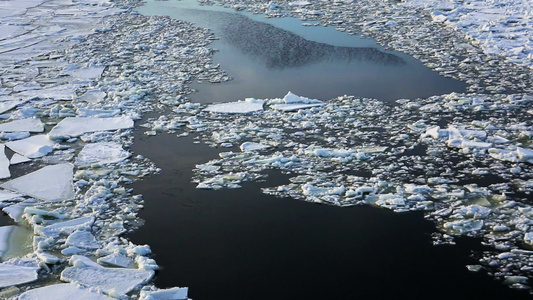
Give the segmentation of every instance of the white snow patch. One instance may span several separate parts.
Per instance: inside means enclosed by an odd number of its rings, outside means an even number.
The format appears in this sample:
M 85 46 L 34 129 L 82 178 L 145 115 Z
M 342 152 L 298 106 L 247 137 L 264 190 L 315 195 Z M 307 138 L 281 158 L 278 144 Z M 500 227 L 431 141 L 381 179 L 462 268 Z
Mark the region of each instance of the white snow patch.
M 5 153 L 5 146 L 2 144 L 0 144 L 0 179 L 3 179 L 11 177 L 11 174 L 9 168 L 10 162 Z

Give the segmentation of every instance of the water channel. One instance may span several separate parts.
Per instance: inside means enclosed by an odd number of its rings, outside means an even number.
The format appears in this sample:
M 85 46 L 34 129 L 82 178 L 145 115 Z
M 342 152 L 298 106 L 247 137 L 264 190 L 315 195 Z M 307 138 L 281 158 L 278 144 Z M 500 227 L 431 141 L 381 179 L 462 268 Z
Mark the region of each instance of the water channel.
M 163 170 L 162 174 L 146 178 L 134 185 L 135 192 L 144 195 L 145 206 L 140 215 L 146 222 L 140 229 L 129 236 L 135 244 L 149 244 L 161 269 L 154 281 L 158 287 L 189 286 L 192 299 L 414 299 L 477 299 L 530 298 L 526 294 L 511 290 L 485 274 L 468 272 L 465 265 L 478 261 L 470 255 L 472 250 L 480 250 L 480 240 L 461 238 L 456 246 L 432 246 L 430 235 L 436 228 L 419 213 L 396 214 L 386 210 L 361 206 L 344 208 L 310 203 L 288 198 L 282 199 L 262 194 L 259 188 L 287 183 L 287 176 L 273 171 L 265 182 L 244 183 L 242 189 L 211 191 L 199 190 L 190 182 L 194 166 L 216 157 L 219 152 L 231 150 L 211 148 L 191 136 L 178 138 L 170 134 L 145 136 L 142 129 L 137 129 L 132 150 L 149 158 Z M 219 50 L 213 59 L 236 80 L 222 84 L 195 84 L 199 91 L 190 97 L 197 102 L 233 101 L 247 97 L 281 97 L 289 90 L 308 97 L 326 99 L 345 94 L 391 100 L 406 97 L 411 98 L 464 90 L 464 83 L 441 77 L 406 55 L 385 50 L 368 40 L 346 35 L 329 28 L 300 26 L 297 19 L 268 19 L 241 12 L 230 12 L 219 7 L 199 6 L 192 1 L 149 1 L 138 10 L 144 14 L 165 14 L 212 29 L 220 39 L 211 45 Z

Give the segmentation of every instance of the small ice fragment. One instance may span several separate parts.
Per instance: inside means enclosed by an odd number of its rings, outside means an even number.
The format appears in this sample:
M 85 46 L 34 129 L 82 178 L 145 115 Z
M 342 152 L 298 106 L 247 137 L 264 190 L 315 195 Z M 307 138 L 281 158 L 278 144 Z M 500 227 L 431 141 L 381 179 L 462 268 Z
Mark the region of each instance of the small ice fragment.
M 65 245 L 70 246 L 72 246 L 80 248 L 92 250 L 93 249 L 98 249 L 100 246 L 96 239 L 91 232 L 87 231 L 75 231 L 69 235 L 65 243 Z
M 13 108 L 28 101 L 29 100 L 10 100 L 6 101 L 1 101 L 0 104 L 0 114 L 12 109 Z
M 140 296 L 140 300 L 188 300 L 188 287 L 179 288 L 181 287 L 173 287 L 175 288 L 164 289 L 153 291 L 149 291 L 141 290 Z
M 40 119 L 36 118 L 26 118 L 28 119 L 13 120 L 15 121 L 0 124 L 0 132 L 44 132 L 44 126 Z
M 61 260 L 60 258 L 56 256 L 49 253 L 43 252 L 45 251 L 39 250 L 41 251 L 37 251 L 36 254 L 37 258 L 46 264 L 56 264 L 60 262 Z
M 95 262 L 86 256 L 80 255 L 74 255 L 69 259 L 69 264 L 75 267 L 85 267 L 100 268 L 104 268 L 104 267 Z
M 4 190 L 0 190 L 0 202 L 10 200 L 17 198 L 22 197 L 22 195 L 17 193 L 14 193 L 10 191 Z
M 72 182 L 73 176 L 73 164 L 59 164 L 57 165 L 50 165 L 28 174 L 9 181 L 1 185 L 0 187 L 42 200 L 47 201 L 60 201 L 73 199 L 75 195 Z
M 240 145 L 241 152 L 242 151 L 244 152 L 249 151 L 254 151 L 263 150 L 269 148 L 270 146 L 259 143 L 250 142 L 246 142 Z
M 48 136 L 52 139 L 67 139 L 71 137 L 77 137 L 85 133 L 133 128 L 134 124 L 133 120 L 129 117 L 98 118 L 67 117 L 60 122 L 49 132 Z
M 75 161 L 75 164 L 81 166 L 88 166 L 95 163 L 103 164 L 119 162 L 129 157 L 131 154 L 123 149 L 121 144 L 117 143 L 109 142 L 103 142 L 90 144 L 85 145 L 78 155 Z
M 30 132 L 0 132 L 0 139 L 8 140 L 11 141 L 23 139 L 30 137 Z
M 90 300 L 114 300 L 114 298 L 98 293 L 82 287 L 76 284 L 70 283 L 63 283 L 59 284 L 50 285 L 34 289 L 29 290 L 25 292 L 18 297 L 19 300 Z
M 466 220 L 461 220 L 449 222 L 444 223 L 443 228 L 449 230 L 453 233 L 463 234 L 471 232 L 476 232 L 480 230 L 483 226 L 484 222 L 482 220 L 474 219 L 470 219 Z
M 53 151 L 53 147 L 55 143 L 51 140 L 45 135 L 36 135 L 25 139 L 14 141 L 7 142 L 5 145 L 12 150 L 28 158 L 36 158 L 44 156 L 48 154 Z
M 34 205 L 37 201 L 36 199 L 28 199 L 28 200 L 5 207 L 2 210 L 10 216 L 14 221 L 18 222 L 20 221 L 23 214 L 24 210 L 26 207 Z
M 473 272 L 477 272 L 481 270 L 482 268 L 482 266 L 480 265 L 468 265 L 466 266 L 469 271 Z
M 94 217 L 90 216 L 86 216 L 88 217 L 83 217 L 66 221 L 59 222 L 43 227 L 35 227 L 35 232 L 44 236 L 51 237 L 58 237 L 61 233 L 66 234 L 70 234 L 75 230 L 81 227 L 88 227 L 92 225 L 94 221 Z
M 62 254 L 66 256 L 70 256 L 83 253 L 87 251 L 87 250 L 76 247 L 69 247 L 62 250 L 61 251 Z
M 106 264 L 111 266 L 127 268 L 128 267 L 133 263 L 133 260 L 121 254 L 115 253 L 103 257 L 99 258 L 98 257 L 97 262 L 101 264 Z
M 32 282 L 38 279 L 38 268 L 32 267 L 21 266 L 4 263 L 0 263 L 0 288 L 26 283 Z
M 320 103 L 324 104 L 321 101 L 307 98 L 299 96 L 289 91 L 285 96 L 284 95 L 283 102 L 286 104 L 305 103 Z
M 83 267 L 67 267 L 61 274 L 60 280 L 80 284 L 107 294 L 115 294 L 122 296 L 134 289 L 147 282 L 153 277 L 155 271 L 149 270 L 150 271 L 133 269 L 111 268 L 98 268 L 85 266 Z
M 24 156 L 17 153 L 14 153 L 10 160 L 10 165 L 14 165 L 31 161 L 32 160 Z
M 264 110 L 263 109 L 264 100 L 257 100 L 253 101 L 249 100 L 247 101 L 241 101 L 226 103 L 216 104 L 210 105 L 203 111 L 218 113 L 241 114 L 245 114 Z
M 0 179 L 3 179 L 11 177 L 11 174 L 9 168 L 10 163 L 5 153 L 5 146 L 2 144 L 0 144 Z

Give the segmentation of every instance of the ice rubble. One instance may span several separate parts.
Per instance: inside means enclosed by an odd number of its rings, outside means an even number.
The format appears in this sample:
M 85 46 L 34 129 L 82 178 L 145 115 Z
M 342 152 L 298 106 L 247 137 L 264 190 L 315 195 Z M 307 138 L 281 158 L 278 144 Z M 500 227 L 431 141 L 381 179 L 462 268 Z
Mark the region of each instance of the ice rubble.
M 26 291 L 19 296 L 18 299 L 23 300 L 67 300 L 71 299 L 88 300 L 110 300 L 114 298 L 83 288 L 78 285 L 70 283 L 61 283 L 42 287 Z

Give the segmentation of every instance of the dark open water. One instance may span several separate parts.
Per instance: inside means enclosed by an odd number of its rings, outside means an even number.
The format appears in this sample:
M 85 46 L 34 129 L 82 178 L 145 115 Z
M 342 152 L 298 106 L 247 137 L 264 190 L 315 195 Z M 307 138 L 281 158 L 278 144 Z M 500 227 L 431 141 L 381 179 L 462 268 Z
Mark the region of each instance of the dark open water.
M 481 250 L 479 239 L 459 239 L 457 246 L 432 246 L 430 235 L 435 229 L 433 224 L 424 220 L 421 213 L 397 214 L 386 210 L 361 206 L 344 208 L 314 204 L 288 198 L 282 199 L 260 194 L 260 187 L 280 185 L 287 181 L 286 175 L 271 172 L 266 183 L 245 183 L 241 189 L 213 191 L 199 190 L 190 182 L 194 166 L 217 157 L 219 150 L 196 142 L 192 136 L 179 138 L 169 134 L 147 137 L 138 128 L 132 150 L 149 158 L 164 170 L 162 174 L 150 177 L 134 184 L 135 193 L 144 194 L 145 206 L 140 215 L 147 223 L 128 237 L 137 244 L 149 244 L 161 269 L 156 278 L 158 287 L 189 286 L 192 299 L 240 300 L 260 299 L 530 299 L 527 293 L 510 289 L 485 274 L 468 272 L 465 265 L 477 263 L 471 256 L 471 250 Z M 248 97 L 281 97 L 289 90 L 313 98 L 328 99 L 345 93 L 388 100 L 406 97 L 421 97 L 454 91 L 464 91 L 466 84 L 439 76 L 404 54 L 384 50 L 369 40 L 363 40 L 319 27 L 308 28 L 294 25 L 297 20 L 288 19 L 263 21 L 277 22 L 291 31 L 285 31 L 268 24 L 250 20 L 240 14 L 195 11 L 171 8 L 177 1 L 155 2 L 149 1 L 150 8 L 141 8 L 142 12 L 155 13 L 154 6 L 159 6 L 158 12 L 195 20 L 202 26 L 209 25 L 221 39 L 212 45 L 220 50 L 214 60 L 237 79 L 225 84 L 200 84 L 195 86 L 201 90 L 191 98 L 198 102 L 231 101 Z M 323 43 L 326 37 L 331 43 Z

